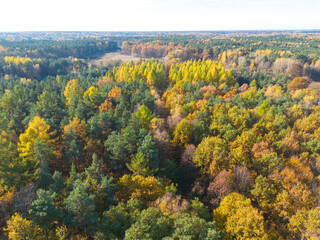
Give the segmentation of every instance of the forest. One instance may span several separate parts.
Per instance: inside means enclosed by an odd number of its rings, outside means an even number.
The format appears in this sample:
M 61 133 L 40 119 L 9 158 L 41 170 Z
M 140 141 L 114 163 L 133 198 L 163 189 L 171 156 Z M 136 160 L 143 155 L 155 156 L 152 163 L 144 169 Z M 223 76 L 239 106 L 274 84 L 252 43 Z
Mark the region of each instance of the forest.
M 168 240 L 277 239 L 283 240 L 320 239 L 320 32 L 206 32 L 84 33 L 35 32 L 0 34 L 0 238 L 13 240 L 42 239 L 59 240 L 74 239 L 85 240 L 122 239 Z M 142 59 L 134 62 L 112 62 L 99 66 L 89 64 L 88 59 L 98 58 L 104 54 L 116 51 Z

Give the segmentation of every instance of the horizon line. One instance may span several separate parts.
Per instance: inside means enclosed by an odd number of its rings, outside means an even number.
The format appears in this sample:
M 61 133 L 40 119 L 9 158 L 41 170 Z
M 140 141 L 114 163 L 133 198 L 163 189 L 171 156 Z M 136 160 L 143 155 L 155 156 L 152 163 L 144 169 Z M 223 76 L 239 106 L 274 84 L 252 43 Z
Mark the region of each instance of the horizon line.
M 132 32 L 138 32 L 142 33 L 147 32 L 155 32 L 153 33 L 162 32 L 160 33 L 167 32 L 218 32 L 252 32 L 256 31 L 273 32 L 271 31 L 278 32 L 282 32 L 303 31 L 320 31 L 320 27 L 319 29 L 311 29 L 313 28 L 307 29 L 308 28 L 304 29 L 246 29 L 234 30 L 230 29 L 220 30 L 31 30 L 11 31 L 1 31 L 0 29 L 0 33 L 23 33 L 44 32 L 100 32 L 104 33 L 111 32 L 115 33 Z

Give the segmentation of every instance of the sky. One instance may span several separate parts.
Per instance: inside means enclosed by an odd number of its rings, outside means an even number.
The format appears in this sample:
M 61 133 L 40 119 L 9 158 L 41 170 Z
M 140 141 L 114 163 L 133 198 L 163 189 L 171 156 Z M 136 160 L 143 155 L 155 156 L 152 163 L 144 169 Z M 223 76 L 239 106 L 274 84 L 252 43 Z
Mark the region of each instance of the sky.
M 203 31 L 236 30 L 269 30 L 320 29 L 320 0 L 314 0 L 53 0 L 2 0 L 0 4 L 0 31 Z

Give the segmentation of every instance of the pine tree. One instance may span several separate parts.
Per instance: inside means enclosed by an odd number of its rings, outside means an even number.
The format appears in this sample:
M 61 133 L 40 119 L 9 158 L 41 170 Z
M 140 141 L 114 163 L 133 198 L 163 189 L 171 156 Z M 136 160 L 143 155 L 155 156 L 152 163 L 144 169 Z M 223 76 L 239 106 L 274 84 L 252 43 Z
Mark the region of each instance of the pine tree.
M 100 183 L 103 176 L 102 164 L 100 160 L 98 158 L 96 154 L 94 153 L 92 156 L 92 163 L 90 167 L 86 168 L 85 172 L 87 180 L 88 179 L 96 180 L 99 184 Z
M 108 165 L 112 170 L 120 170 L 124 168 L 127 160 L 128 155 L 127 151 L 128 152 L 126 143 L 125 143 L 122 135 L 118 133 L 114 132 L 112 132 L 112 133 L 105 142 L 105 144 L 104 144 L 108 154 L 107 155 L 109 160 Z
M 96 225 L 98 219 L 97 215 L 94 211 L 95 206 L 94 205 L 94 196 L 87 193 L 88 191 L 89 185 L 84 183 L 77 179 L 73 185 L 74 186 L 68 197 L 64 200 L 63 204 L 66 212 L 66 216 L 64 220 L 64 223 L 82 230 L 89 231 L 93 229 Z
M 57 195 L 61 195 L 64 188 L 65 188 L 65 184 L 63 179 L 62 176 L 61 172 L 55 171 L 52 177 L 52 183 L 49 187 L 49 188 L 53 193 L 54 191 Z
M 8 189 L 16 185 L 20 182 L 18 174 L 21 167 L 21 166 L 18 165 L 20 161 L 20 160 L 17 155 L 16 148 L 16 146 L 4 136 L 1 136 L 5 133 L 3 132 L 0 137 L 0 185 L 4 187 L 6 189 Z
M 138 148 L 138 152 L 139 152 L 143 153 L 144 157 L 149 160 L 149 164 L 148 166 L 156 171 L 158 170 L 156 170 L 159 166 L 159 162 L 158 151 L 155 147 L 155 143 L 153 142 L 152 137 L 150 133 L 147 133 L 149 134 L 145 136 L 140 147 Z
M 86 113 L 83 101 L 81 100 L 80 100 L 75 111 L 75 117 L 80 118 L 78 119 L 85 120 L 86 118 Z
M 74 164 L 72 162 L 71 169 L 71 170 L 69 174 L 69 177 L 67 181 L 67 186 L 70 192 L 73 189 L 74 185 L 74 184 L 77 180 L 81 180 L 82 179 L 82 175 L 81 174 L 76 172 L 76 168 Z
M 171 222 L 168 217 L 163 215 L 159 209 L 151 208 L 142 211 L 137 221 L 133 224 L 131 226 L 125 233 L 125 240 L 134 239 L 149 239 L 158 240 L 163 239 L 167 236 L 170 236 L 171 230 Z
M 49 171 L 49 165 L 48 163 L 52 160 L 53 156 L 52 150 L 48 148 L 46 144 L 40 139 L 38 138 L 35 143 L 34 146 L 34 158 L 37 163 L 38 168 L 37 169 L 35 173 L 37 179 L 38 187 L 42 189 L 47 189 L 47 188 L 50 184 L 52 181 L 51 175 Z
M 49 190 L 54 193 L 56 193 L 56 196 L 55 201 L 57 206 L 61 207 L 63 199 L 64 199 L 66 193 L 65 188 L 66 190 L 66 185 L 64 182 L 64 178 L 63 180 L 62 175 L 60 172 L 56 171 L 55 171 L 52 177 L 52 183 L 49 187 Z
M 140 175 L 146 177 L 152 175 L 153 175 L 153 171 L 151 170 L 150 169 L 148 165 L 149 165 L 149 161 L 142 152 L 138 152 L 131 160 L 131 162 L 127 164 L 127 168 L 135 174 L 133 175 Z
M 85 182 L 89 184 L 89 192 L 94 195 L 95 211 L 101 214 L 108 208 L 115 203 L 114 199 L 114 195 L 113 193 L 115 188 L 115 184 L 113 184 L 113 178 L 106 175 L 103 172 L 101 160 L 100 161 L 94 152 L 92 163 L 90 167 L 85 170 L 86 177 Z
M 77 111 L 77 107 L 79 104 L 79 98 L 74 95 L 72 95 L 68 109 L 69 120 L 71 120 L 75 118 L 76 116 Z
M 56 197 L 56 193 L 51 193 L 50 191 L 46 191 L 40 188 L 37 192 L 37 198 L 32 202 L 31 207 L 29 211 L 30 216 L 33 222 L 40 226 L 42 228 L 47 231 L 51 226 L 54 221 L 58 218 L 60 214 L 58 210 L 56 208 L 54 204 L 54 198 Z
M 68 164 L 74 163 L 74 164 L 78 163 L 76 162 L 83 159 L 83 150 L 81 144 L 82 144 L 81 141 L 78 140 L 77 137 L 76 133 L 69 127 L 66 132 L 65 135 L 65 142 L 66 150 L 65 157 L 67 161 Z
M 139 110 L 139 111 L 136 112 L 136 115 L 140 121 L 142 125 L 142 127 L 147 128 L 148 130 L 150 122 L 154 116 L 153 115 L 151 111 L 150 112 L 149 108 L 144 105 L 142 105 Z

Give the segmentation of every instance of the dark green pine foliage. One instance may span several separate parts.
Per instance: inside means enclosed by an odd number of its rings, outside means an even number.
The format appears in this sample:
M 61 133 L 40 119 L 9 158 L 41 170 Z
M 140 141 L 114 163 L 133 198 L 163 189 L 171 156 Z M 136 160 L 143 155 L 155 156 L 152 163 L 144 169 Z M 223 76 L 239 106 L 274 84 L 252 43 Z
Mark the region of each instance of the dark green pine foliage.
M 56 129 L 58 128 L 61 121 L 65 114 L 64 115 L 65 110 L 63 108 L 63 102 L 60 96 L 54 90 L 50 92 L 48 91 L 44 91 L 38 98 L 38 100 L 36 104 L 31 111 L 31 115 L 41 117 L 45 119 L 46 123 L 50 125 L 52 129 Z
M 54 198 L 56 197 L 56 193 L 52 193 L 51 191 L 46 191 L 42 189 L 37 190 L 37 197 L 32 203 L 29 212 L 31 219 L 34 223 L 38 225 L 42 228 L 46 230 L 50 229 L 50 228 L 54 222 L 60 215 L 60 213 L 54 204 Z
M 109 210 L 104 212 L 99 228 L 106 240 L 107 239 L 123 239 L 126 230 L 129 229 L 132 224 L 138 219 L 141 212 L 143 208 L 143 204 L 139 200 L 135 199 L 131 199 L 126 203 L 120 203 L 116 206 L 111 207 Z
M 149 133 L 150 134 L 146 135 L 140 147 L 138 148 L 138 152 L 139 152 L 143 153 L 145 157 L 149 160 L 149 167 L 155 171 L 157 171 L 157 170 L 159 166 L 159 162 L 158 151 L 155 147 L 155 143 L 153 142 L 151 134 Z
M 124 168 L 127 160 L 127 146 L 122 135 L 118 133 L 114 132 L 111 133 L 111 134 L 105 142 L 105 148 L 107 152 L 107 166 L 113 170 L 120 170 Z
M 181 174 L 179 170 L 179 168 L 176 162 L 172 160 L 167 160 L 162 162 L 162 167 L 159 172 L 161 176 L 164 176 L 169 179 L 173 182 L 176 183 L 180 180 Z M 189 174 L 188 177 L 189 178 L 190 178 Z
M 37 169 L 35 173 L 37 179 L 38 187 L 41 189 L 47 189 L 50 184 L 51 184 L 52 180 L 51 175 L 49 169 L 49 162 L 52 161 L 53 157 L 53 151 L 49 148 L 47 146 L 42 140 L 38 138 L 34 146 L 34 159 L 36 160 L 37 164 Z
M 86 168 L 85 172 L 87 180 L 88 179 L 92 179 L 97 181 L 100 182 L 104 175 L 103 172 L 102 165 L 101 161 L 100 161 L 95 153 L 92 156 L 92 163 L 90 167 Z
M 66 133 L 65 136 L 65 146 L 66 148 L 65 157 L 67 161 L 67 164 L 75 163 L 82 160 L 84 156 L 83 155 L 83 150 L 81 140 L 80 142 L 77 138 L 77 134 L 70 128 L 69 128 Z
M 121 121 L 123 125 L 127 125 L 130 119 L 131 114 L 130 113 L 128 110 L 124 110 L 122 114 Z
M 79 100 L 77 96 L 76 95 L 72 95 L 71 98 L 70 105 L 69 103 L 68 110 L 69 120 L 71 120 L 75 118 L 77 113 L 77 108 L 79 104 Z
M 132 114 L 129 120 L 129 124 L 128 125 L 134 128 L 136 132 L 139 132 L 142 127 L 142 124 L 138 117 L 137 118 L 136 114 Z
M 65 188 L 65 184 L 63 179 L 62 176 L 61 172 L 57 171 L 55 171 L 52 177 L 52 183 L 49 187 L 49 188 L 53 193 L 54 191 L 57 195 L 61 195 L 64 188 Z
M 13 91 L 12 91 L 8 94 L 4 94 L 1 99 L 0 103 L 1 107 L 5 113 L 8 118 L 8 120 L 14 122 L 14 129 L 17 135 L 19 135 L 25 130 L 24 127 L 24 120 L 29 116 L 30 110 L 30 101 L 29 103 L 27 94 L 21 85 L 22 84 L 17 84 L 16 86 L 15 84 Z
M 75 182 L 78 180 L 82 181 L 82 174 L 76 172 L 76 168 L 74 164 L 72 163 L 71 165 L 71 169 L 69 175 L 69 177 L 66 183 L 67 185 L 68 190 L 71 191 L 74 187 Z
M 165 237 L 170 236 L 172 230 L 171 223 L 170 219 L 162 214 L 162 212 L 158 209 L 153 208 L 149 208 L 142 211 L 139 217 L 135 223 L 131 225 L 131 226 L 125 233 L 125 240 L 134 239 L 145 239 L 160 240 Z
M 149 131 L 147 129 L 143 128 L 142 127 L 139 131 L 138 139 L 139 137 L 138 145 L 141 146 L 143 141 L 144 141 L 145 137 L 149 134 Z
M 124 129 L 122 134 L 114 132 L 111 134 L 105 142 L 105 147 L 107 151 L 107 155 L 108 165 L 112 170 L 121 170 L 125 167 L 127 162 L 137 153 L 137 148 L 138 148 L 137 144 L 139 143 L 139 137 L 137 134 L 140 128 L 135 129 L 133 126 L 129 125 Z
M 209 132 L 209 128 L 208 127 L 205 123 L 206 122 L 200 121 L 193 127 L 192 132 L 192 138 L 193 142 L 197 145 L 201 142 L 201 140 L 207 136 Z
M 101 140 L 106 140 L 109 135 L 110 135 L 112 131 L 116 131 L 120 129 L 120 124 L 118 119 L 116 119 L 112 111 L 108 111 L 110 112 L 99 112 L 99 113 L 88 120 L 88 132 L 91 138 L 92 138 L 98 141 Z
M 82 120 L 85 120 L 87 115 L 86 114 L 86 113 L 83 101 L 79 101 L 79 102 L 76 109 L 75 113 L 75 117 L 77 117 Z
M 118 102 L 119 102 L 116 107 L 114 113 L 115 113 L 115 117 L 118 119 L 121 118 L 123 113 L 126 109 L 126 101 L 123 96 L 121 96 L 118 98 Z
M 19 173 L 21 170 L 19 164 L 18 166 L 19 159 L 17 155 L 16 148 L 16 146 L 10 141 L 0 136 L 0 185 L 5 189 L 9 189 L 14 186 L 18 185 L 21 183 L 19 179 Z
M 130 157 L 131 155 L 136 153 L 137 149 L 137 145 L 138 137 L 136 133 L 136 130 L 131 126 L 127 126 L 123 131 L 123 139 L 126 145 L 127 151 L 127 157 Z
M 73 227 L 79 230 L 83 230 L 87 232 L 92 232 L 95 228 L 97 223 L 98 217 L 94 210 L 95 210 L 94 199 L 94 195 L 88 194 L 89 189 L 89 185 L 79 180 L 76 180 L 73 185 L 73 189 L 68 196 L 63 202 L 64 208 L 66 215 L 63 222 L 68 225 Z
M 202 240 L 221 240 L 224 238 L 224 234 L 218 231 L 215 225 L 215 222 L 207 222 L 203 219 L 196 216 L 193 216 L 187 213 L 178 213 L 172 216 L 173 224 L 173 228 L 172 239 L 179 239 Z
M 113 184 L 113 178 L 108 176 L 103 173 L 102 164 L 101 159 L 100 161 L 94 152 L 91 166 L 86 169 L 85 173 L 86 177 L 85 182 L 89 184 L 90 188 L 89 189 L 90 194 L 93 194 L 94 196 L 95 211 L 102 215 L 103 212 L 115 203 L 114 197 L 113 193 L 115 188 L 115 184 Z

